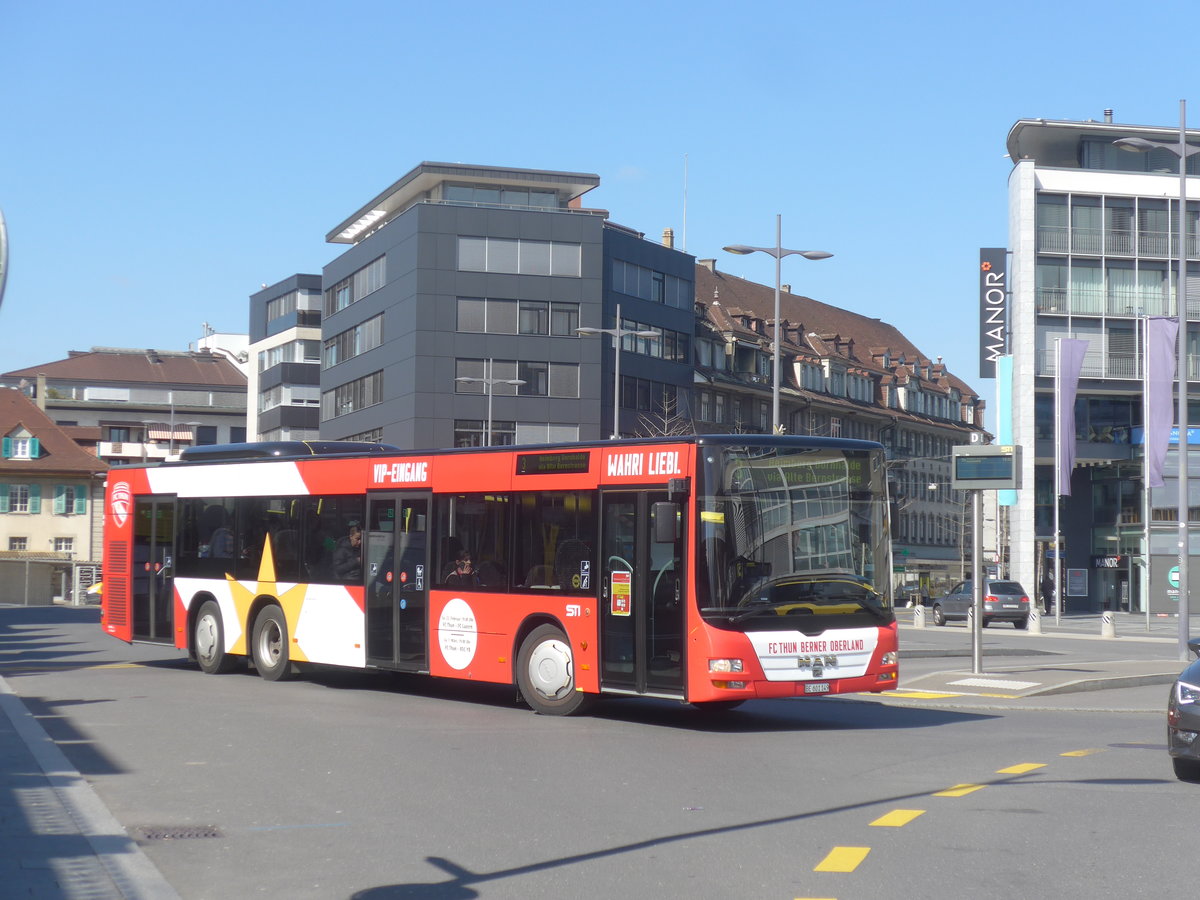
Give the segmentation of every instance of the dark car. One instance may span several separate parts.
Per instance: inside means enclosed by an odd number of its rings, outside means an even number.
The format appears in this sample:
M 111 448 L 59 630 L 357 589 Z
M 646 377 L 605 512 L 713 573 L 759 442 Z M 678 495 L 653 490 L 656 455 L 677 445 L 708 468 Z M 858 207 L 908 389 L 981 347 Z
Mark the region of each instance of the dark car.
M 1030 596 L 1017 581 L 991 580 L 983 583 L 983 615 L 980 626 L 986 627 L 993 621 L 1010 621 L 1018 629 L 1026 629 L 1030 612 Z M 959 582 L 948 594 L 932 600 L 932 616 L 935 625 L 942 626 L 949 620 L 966 619 L 973 602 L 973 581 Z
M 1176 776 L 1181 780 L 1200 781 L 1200 659 L 1199 658 L 1182 671 L 1171 689 L 1167 713 L 1167 727 L 1168 749 Z M 1200 639 L 1188 640 L 1189 649 L 1200 658 L 1200 654 Z

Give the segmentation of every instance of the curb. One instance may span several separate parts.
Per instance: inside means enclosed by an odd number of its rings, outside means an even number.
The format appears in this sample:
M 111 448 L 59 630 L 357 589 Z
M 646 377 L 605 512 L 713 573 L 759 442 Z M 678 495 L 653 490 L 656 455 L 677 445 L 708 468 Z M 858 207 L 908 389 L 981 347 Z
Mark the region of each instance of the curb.
M 120 897 L 130 900 L 181 900 L 179 895 L 110 812 L 81 774 L 70 762 L 2 677 L 0 677 L 0 709 L 7 717 L 46 777 L 48 783 L 89 845 Z

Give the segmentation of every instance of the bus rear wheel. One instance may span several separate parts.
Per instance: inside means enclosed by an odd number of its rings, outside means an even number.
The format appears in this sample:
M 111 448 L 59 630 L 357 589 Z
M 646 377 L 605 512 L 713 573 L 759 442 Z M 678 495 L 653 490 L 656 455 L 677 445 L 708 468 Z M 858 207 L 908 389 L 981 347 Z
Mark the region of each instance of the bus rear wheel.
M 280 607 L 272 605 L 264 608 L 255 619 L 252 640 L 252 656 L 259 675 L 270 681 L 277 681 L 286 678 L 290 673 L 289 641 L 286 620 Z
M 209 600 L 202 604 L 195 620 L 193 635 L 193 647 L 197 661 L 202 671 L 207 674 L 220 674 L 230 672 L 238 661 L 225 652 L 224 644 L 223 623 L 219 607 L 215 601 Z
M 516 677 L 521 696 L 534 711 L 543 715 L 569 715 L 584 711 L 592 698 L 576 689 L 574 678 L 574 663 L 572 649 L 564 632 L 555 625 L 545 624 L 534 629 L 523 641 L 518 654 Z

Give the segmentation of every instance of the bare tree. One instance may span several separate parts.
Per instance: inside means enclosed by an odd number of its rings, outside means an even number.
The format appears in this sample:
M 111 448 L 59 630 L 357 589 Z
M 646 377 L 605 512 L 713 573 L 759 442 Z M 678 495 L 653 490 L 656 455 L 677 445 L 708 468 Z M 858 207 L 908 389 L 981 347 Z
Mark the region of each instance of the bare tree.
M 680 413 L 677 396 L 672 396 L 664 389 L 660 408 L 648 414 L 639 415 L 639 431 L 642 436 L 676 436 L 696 433 L 693 419 L 689 416 Z

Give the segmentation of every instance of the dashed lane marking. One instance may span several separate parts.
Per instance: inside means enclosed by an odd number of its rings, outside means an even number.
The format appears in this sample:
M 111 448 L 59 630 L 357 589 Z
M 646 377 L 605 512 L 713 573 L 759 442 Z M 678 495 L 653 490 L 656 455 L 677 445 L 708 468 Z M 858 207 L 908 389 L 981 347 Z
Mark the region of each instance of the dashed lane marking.
M 1102 752 L 1104 751 L 1099 748 L 1086 748 L 1088 749 L 1083 749 L 1065 752 L 1059 755 L 1066 757 L 1083 757 Z
M 897 809 L 871 822 L 869 826 L 880 827 L 902 827 L 926 812 L 923 810 Z
M 982 789 L 986 786 L 978 784 L 960 784 L 939 792 L 934 793 L 933 796 L 940 797 L 961 797 Z
M 837 872 L 844 873 L 853 872 L 865 859 L 869 853 L 871 848 L 867 847 L 856 847 L 841 846 L 833 848 L 829 854 L 813 869 L 818 872 Z
M 997 770 L 997 774 L 1014 774 L 1012 775 L 1024 774 L 1037 769 L 1044 768 L 1046 764 L 1027 763 L 1015 765 Z

